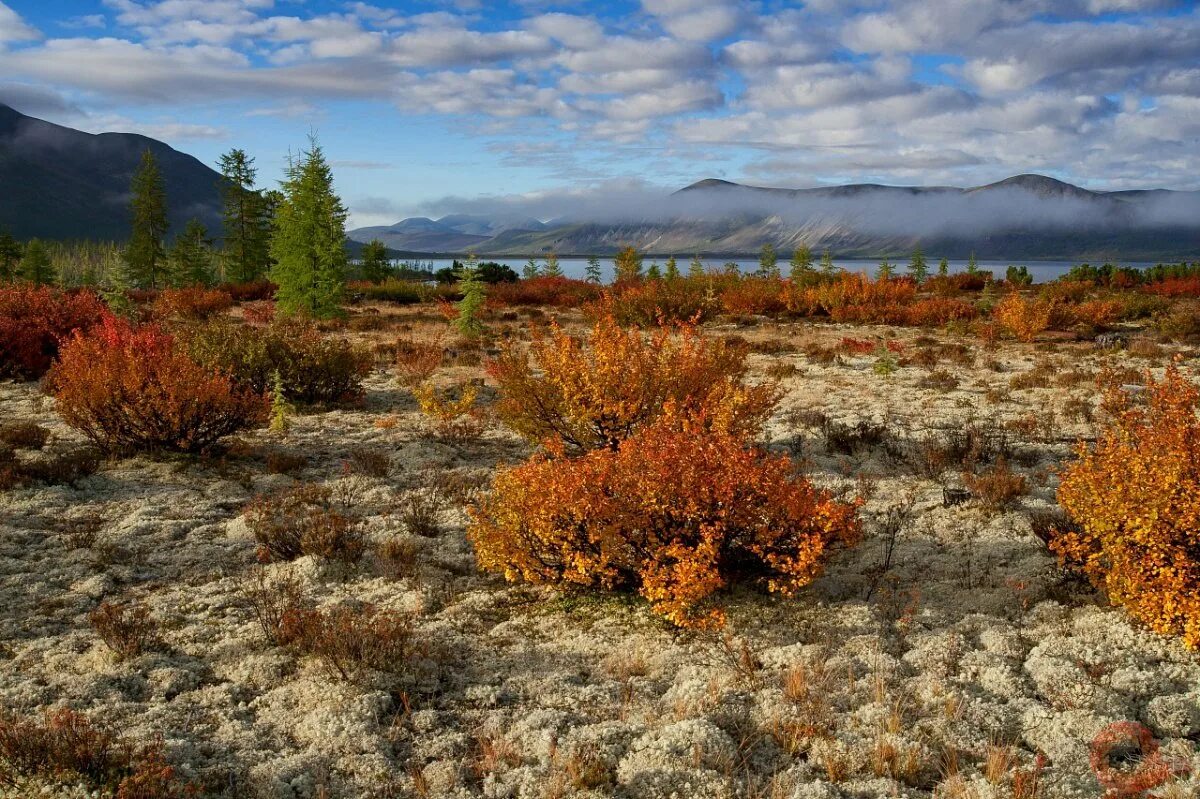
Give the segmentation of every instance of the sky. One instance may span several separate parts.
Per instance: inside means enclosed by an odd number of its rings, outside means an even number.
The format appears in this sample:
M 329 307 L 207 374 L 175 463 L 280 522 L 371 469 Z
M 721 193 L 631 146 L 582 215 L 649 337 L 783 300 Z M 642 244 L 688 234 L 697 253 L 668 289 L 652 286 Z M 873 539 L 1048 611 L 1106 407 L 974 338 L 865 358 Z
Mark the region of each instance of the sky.
M 1161 0 L 646 0 L 628 2 L 439 0 L 370 3 L 335 0 L 0 0 L 0 100 L 30 115 L 93 132 L 132 131 L 156 137 L 211 164 L 227 149 L 240 147 L 256 158 L 261 185 L 275 185 L 287 157 L 315 133 L 334 167 L 337 188 L 351 211 L 351 225 L 385 224 L 486 199 L 673 190 L 705 177 L 792 188 L 863 181 L 907 185 L 979 185 L 1023 172 L 1039 172 L 1095 189 L 1147 188 L 1200 189 L 1200 10 L 1197 3 Z

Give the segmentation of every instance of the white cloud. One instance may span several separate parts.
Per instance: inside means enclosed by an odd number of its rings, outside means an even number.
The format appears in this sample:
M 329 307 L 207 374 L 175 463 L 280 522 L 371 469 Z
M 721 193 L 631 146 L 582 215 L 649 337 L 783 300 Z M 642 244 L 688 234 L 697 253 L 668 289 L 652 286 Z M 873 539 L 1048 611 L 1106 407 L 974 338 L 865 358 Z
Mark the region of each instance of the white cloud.
M 41 33 L 35 28 L 28 24 L 14 11 L 4 3 L 0 2 L 0 48 L 7 43 L 33 41 L 41 38 Z

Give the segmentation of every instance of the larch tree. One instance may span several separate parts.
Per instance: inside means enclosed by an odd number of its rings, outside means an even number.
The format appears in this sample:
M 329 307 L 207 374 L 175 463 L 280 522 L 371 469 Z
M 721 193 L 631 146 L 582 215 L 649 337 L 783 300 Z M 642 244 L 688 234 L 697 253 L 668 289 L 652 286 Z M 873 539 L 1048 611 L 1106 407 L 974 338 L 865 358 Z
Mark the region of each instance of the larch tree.
M 812 271 L 813 260 L 811 250 L 806 244 L 802 244 L 794 250 L 790 264 L 790 277 L 794 280 L 799 279 Z
M 224 250 L 226 278 L 233 282 L 248 282 L 262 277 L 270 266 L 271 211 L 269 199 L 254 188 L 257 174 L 253 158 L 240 149 L 234 149 L 220 157 L 219 166 L 224 179 L 222 183 Z
M 276 213 L 270 253 L 275 262 L 270 271 L 270 278 L 278 286 L 276 294 L 277 308 L 282 315 L 303 315 L 324 318 L 340 315 L 348 259 L 345 247 L 347 210 L 334 190 L 332 171 L 316 138 L 311 137 L 308 149 L 297 159 L 290 161 L 281 187 L 282 197 Z
M 361 268 L 364 280 L 378 284 L 386 280 L 390 272 L 390 266 L 386 244 L 380 239 L 374 239 L 363 246 L 361 258 Z
M 176 238 L 170 253 L 171 284 L 178 287 L 201 285 L 207 285 L 212 282 L 213 254 L 207 228 L 197 219 L 193 218 L 187 224 L 183 232 Z
M 770 278 L 779 277 L 777 252 L 772 244 L 767 243 L 762 246 L 760 253 L 760 273 L 762 277 Z
M 614 259 L 615 278 L 616 282 L 635 281 L 642 277 L 642 267 L 643 259 L 641 254 L 633 246 L 627 246 L 620 250 Z
M 167 202 L 164 182 L 155 157 L 147 148 L 142 155 L 140 166 L 133 176 L 131 187 L 132 230 L 126 254 L 130 277 L 137 286 L 151 289 L 161 287 L 168 282 L 168 266 L 165 248 L 165 238 L 169 225 L 167 215 Z
M 545 269 L 543 274 L 547 277 L 563 277 L 563 272 L 561 268 L 557 254 L 551 251 L 547 256 Z
M 671 255 L 667 260 L 665 266 L 664 276 L 667 280 L 672 281 L 679 279 L 681 275 L 677 263 L 675 256 Z
M 698 255 L 694 255 L 689 264 L 688 275 L 689 278 L 701 278 L 705 276 L 705 271 L 704 264 Z
M 926 259 L 923 253 L 922 248 L 918 245 L 912 254 L 909 266 L 909 271 L 918 285 L 922 284 L 925 280 L 928 274 L 928 268 Z
M 34 238 L 26 244 L 21 262 L 21 274 L 27 280 L 38 286 L 47 285 L 53 282 L 54 277 L 50 257 L 44 244 L 41 240 Z
M 596 284 L 600 284 L 602 280 L 601 268 L 599 258 L 592 256 L 587 259 L 587 265 L 585 269 L 585 277 L 588 282 Z

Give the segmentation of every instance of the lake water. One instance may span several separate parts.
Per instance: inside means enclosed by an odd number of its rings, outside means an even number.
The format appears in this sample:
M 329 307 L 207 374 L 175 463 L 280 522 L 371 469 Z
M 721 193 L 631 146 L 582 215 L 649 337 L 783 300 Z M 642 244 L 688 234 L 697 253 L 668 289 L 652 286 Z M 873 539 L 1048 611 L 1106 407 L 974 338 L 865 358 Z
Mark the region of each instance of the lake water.
M 992 271 L 997 278 L 1003 278 L 1009 264 L 1023 265 L 1028 268 L 1035 282 L 1041 283 L 1051 281 L 1063 275 L 1080 262 L 1056 261 L 1036 261 L 1030 262 L 981 260 L 976 263 L 981 271 Z M 835 259 L 834 264 L 843 270 L 875 275 L 880 261 L 863 259 Z M 728 262 L 736 263 L 743 272 L 755 272 L 759 267 L 758 259 L 702 259 L 707 270 L 720 270 Z M 563 258 L 559 260 L 560 267 L 566 276 L 574 278 L 584 278 L 587 259 Z M 520 275 L 527 259 L 497 259 L 484 258 L 480 260 L 493 260 L 509 266 Z M 604 281 L 611 281 L 613 277 L 613 263 L 611 259 L 601 258 L 601 267 Z M 431 266 L 434 270 L 452 265 L 452 259 L 436 259 L 417 262 L 422 266 Z M 967 272 L 967 260 L 950 260 L 949 265 L 950 273 Z M 894 274 L 903 276 L 907 271 L 907 259 L 893 264 Z M 687 259 L 678 259 L 677 264 L 681 272 L 686 272 L 691 260 Z M 789 269 L 787 258 L 781 257 L 778 264 L 785 276 Z M 1131 262 L 1121 265 L 1144 269 L 1155 264 Z M 931 275 L 937 271 L 938 262 L 932 259 L 928 265 Z M 648 268 L 656 259 L 646 258 L 642 267 Z M 666 259 L 659 259 L 659 265 L 662 269 Z M 544 268 L 544 259 L 538 262 Z

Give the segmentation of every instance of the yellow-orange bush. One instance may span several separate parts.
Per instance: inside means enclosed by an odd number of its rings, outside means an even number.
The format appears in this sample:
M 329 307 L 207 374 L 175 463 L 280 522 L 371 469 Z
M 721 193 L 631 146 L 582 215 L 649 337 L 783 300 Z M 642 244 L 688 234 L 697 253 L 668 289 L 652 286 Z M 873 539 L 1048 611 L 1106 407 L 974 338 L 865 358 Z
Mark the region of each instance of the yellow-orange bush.
M 855 505 L 839 501 L 796 474 L 790 461 L 746 446 L 739 435 L 707 426 L 672 403 L 659 421 L 612 449 L 595 450 L 577 459 L 537 459 L 497 474 L 491 495 L 473 510 L 470 532 L 481 566 L 515 580 L 636 591 L 651 602 L 654 609 L 678 626 L 719 626 L 723 614 L 711 605 L 711 596 L 738 578 L 758 579 L 770 591 L 789 593 L 815 579 L 832 547 L 856 543 L 860 534 Z
M 553 325 L 547 334 L 536 334 L 529 353 L 509 342 L 489 365 L 489 372 L 499 383 L 502 396 L 496 407 L 498 415 L 514 429 L 536 443 L 549 441 L 573 455 L 598 448 L 615 449 L 622 441 L 657 418 L 668 401 L 676 403 L 683 417 L 697 416 L 702 412 L 710 424 L 736 433 L 753 435 L 766 419 L 777 399 L 777 390 L 771 385 L 748 386 L 743 382 L 747 371 L 745 350 L 722 339 L 708 339 L 692 327 L 660 328 L 648 334 L 638 329 L 622 329 L 611 316 L 601 316 L 591 328 L 586 342 Z
M 1200 647 L 1200 421 L 1197 417 L 1200 390 L 1174 365 L 1162 379 L 1148 382 L 1144 405 L 1114 386 L 1106 394 L 1106 407 L 1112 419 L 1093 449 L 1081 444 L 1078 459 L 1064 471 L 1058 492 L 1059 501 L 1074 523 L 1069 529 L 1057 531 L 1050 544 L 1064 562 L 1081 570 L 1117 604 L 1158 632 L 1181 636 L 1190 647 Z
M 1018 339 L 1025 342 L 1033 341 L 1038 334 L 1049 328 L 1055 304 L 1047 300 L 1026 298 L 1016 291 L 1005 296 L 993 309 L 992 317 L 1004 330 Z

